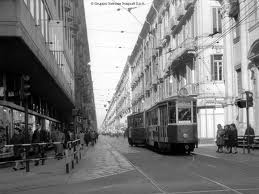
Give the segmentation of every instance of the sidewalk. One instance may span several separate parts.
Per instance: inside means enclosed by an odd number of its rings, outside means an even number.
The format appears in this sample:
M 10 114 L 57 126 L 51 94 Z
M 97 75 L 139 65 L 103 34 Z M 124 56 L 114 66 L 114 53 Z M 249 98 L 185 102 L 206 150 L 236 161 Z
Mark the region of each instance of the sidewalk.
M 216 153 L 217 147 L 215 144 L 207 144 L 205 145 L 199 145 L 199 147 L 194 150 L 194 153 L 198 155 L 205 156 L 217 159 L 221 159 L 238 162 L 240 163 L 244 163 L 248 165 L 255 166 L 259 167 L 259 150 L 257 149 L 253 150 L 251 149 L 249 154 L 247 153 L 247 149 L 245 149 L 245 153 L 243 153 L 243 148 L 238 148 L 238 153 L 236 154 L 230 153 L 232 154 L 224 153 Z
M 90 146 L 82 151 L 82 158 L 77 165 L 75 162 L 75 168 L 71 170 L 71 162 L 70 165 L 70 173 L 66 175 L 65 163 L 65 159 L 59 160 L 47 160 L 45 165 L 34 166 L 32 163 L 30 166 L 30 172 L 26 173 L 25 170 L 15 171 L 11 168 L 6 168 L 0 169 L 0 193 L 12 193 L 16 192 L 29 191 L 35 189 L 42 188 L 46 188 L 59 185 L 64 185 L 82 182 L 110 176 L 123 173 L 134 170 L 134 169 L 129 163 L 118 151 L 114 150 L 111 146 L 106 143 L 104 139 L 99 139 L 97 143 L 94 147 Z
M 46 160 L 44 165 L 41 165 L 41 161 L 38 166 L 34 166 L 33 162 L 30 163 L 30 172 L 27 172 L 24 170 L 13 171 L 12 167 L 0 169 L 0 175 L 1 173 L 0 182 L 0 193 L 3 192 L 3 193 L 8 192 L 17 192 L 25 190 L 30 189 L 41 187 L 47 187 L 53 185 L 62 184 L 67 181 L 68 177 L 69 179 L 70 174 L 66 174 L 65 167 L 65 160 L 64 158 L 60 160 L 54 159 L 52 159 Z M 86 149 L 83 151 L 86 152 Z M 86 154 L 84 153 L 82 152 L 82 154 Z

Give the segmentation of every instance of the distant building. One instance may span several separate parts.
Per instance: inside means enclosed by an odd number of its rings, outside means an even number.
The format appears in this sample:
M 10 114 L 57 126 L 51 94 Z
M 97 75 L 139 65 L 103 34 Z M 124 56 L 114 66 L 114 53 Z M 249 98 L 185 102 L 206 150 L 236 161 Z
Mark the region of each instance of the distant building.
M 127 122 L 127 116 L 131 114 L 131 85 L 131 68 L 128 62 L 128 60 L 125 65 L 121 76 L 116 88 L 114 96 L 107 110 L 106 116 L 103 122 L 102 127 L 104 130 L 111 130 L 115 132 L 118 132 L 123 133 L 126 129 L 128 127 Z
M 76 109 L 78 114 L 77 119 L 75 119 L 76 123 L 77 131 L 84 130 L 97 130 L 97 123 L 95 106 L 92 79 L 90 61 L 90 57 L 88 40 L 85 16 L 84 5 L 83 0 L 74 1 L 75 7 L 75 19 L 78 26 L 78 31 L 75 37 L 75 80 L 76 86 L 75 84 L 75 89 Z

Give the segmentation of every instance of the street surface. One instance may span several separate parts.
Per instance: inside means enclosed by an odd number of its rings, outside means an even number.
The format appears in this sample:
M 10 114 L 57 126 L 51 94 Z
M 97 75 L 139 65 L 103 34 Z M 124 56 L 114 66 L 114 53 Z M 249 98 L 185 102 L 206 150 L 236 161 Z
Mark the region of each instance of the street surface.
M 192 156 L 168 154 L 162 155 L 141 147 L 132 147 L 128 146 L 127 139 L 104 136 L 100 136 L 97 144 L 93 147 L 91 146 L 83 151 L 82 158 L 72 171 L 68 174 L 65 173 L 65 160 L 48 160 L 45 165 L 36 167 L 31 164 L 31 172 L 27 173 L 23 171 L 14 172 L 11 168 L 0 168 L 0 194 L 7 194 L 15 193 L 24 194 L 43 194 L 47 193 L 68 194 L 97 194 L 101 193 L 114 194 L 158 194 L 162 193 L 171 194 L 190 194 L 194 193 L 213 194 L 255 194 L 259 193 L 259 150 L 253 151 L 249 154 L 243 154 L 240 148 L 238 154 L 220 154 L 215 152 L 215 146 L 209 145 L 200 146 Z

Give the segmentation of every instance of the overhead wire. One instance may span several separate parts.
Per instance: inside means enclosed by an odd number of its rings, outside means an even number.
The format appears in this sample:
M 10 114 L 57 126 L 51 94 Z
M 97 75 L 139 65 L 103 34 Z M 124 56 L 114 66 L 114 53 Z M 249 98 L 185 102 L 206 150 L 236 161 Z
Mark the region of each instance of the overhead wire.
M 247 17 L 249 17 L 255 10 L 254 7 L 251 7 L 248 11 L 251 9 L 254 9 L 253 11 L 248 14 L 244 16 L 244 18 L 240 20 L 235 24 L 231 26 L 227 29 L 226 29 L 224 33 L 223 33 L 214 41 L 210 44 L 208 45 L 206 49 L 207 49 L 214 45 L 224 37 L 230 33 L 231 31 L 232 30 L 236 28 L 234 27 L 238 27 L 242 22 L 243 21 L 247 19 Z M 251 2 L 249 3 L 240 10 L 242 10 L 246 8 L 246 7 L 250 5 Z M 202 45 L 206 45 L 205 44 L 208 40 L 204 41 L 200 44 Z M 230 22 L 229 20 L 228 24 Z M 226 26 L 225 24 L 224 26 Z M 200 54 L 199 52 L 198 54 Z
M 89 28 L 86 30 L 94 31 L 107 32 L 118 33 L 118 32 L 123 34 L 124 33 L 134 34 L 138 34 L 138 32 L 133 32 L 121 30 L 115 30 L 101 29 Z
M 143 25 L 143 24 L 135 15 L 130 12 L 132 11 L 128 11 L 130 10 L 126 8 L 120 4 L 118 5 L 123 8 L 125 10 L 131 15 L 134 17 L 137 22 L 141 25 Z M 118 3 L 114 0 L 112 0 L 113 2 L 117 4 Z

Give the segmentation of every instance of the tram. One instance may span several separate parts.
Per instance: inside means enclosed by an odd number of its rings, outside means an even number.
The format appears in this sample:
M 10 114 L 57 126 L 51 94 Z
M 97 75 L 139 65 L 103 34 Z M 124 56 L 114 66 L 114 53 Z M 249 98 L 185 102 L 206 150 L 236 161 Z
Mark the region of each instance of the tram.
M 141 115 L 141 118 L 144 118 L 144 124 L 145 125 L 141 124 L 141 129 L 145 128 L 145 133 L 137 134 L 131 137 L 129 142 L 134 142 L 134 138 L 143 139 L 143 134 L 145 137 L 145 141 L 146 145 L 155 149 L 162 152 L 173 151 L 179 151 L 186 152 L 190 154 L 198 144 L 197 127 L 197 102 L 195 98 L 189 97 L 177 96 L 165 100 L 158 103 L 149 109 L 144 112 L 136 114 L 131 115 L 127 118 L 130 119 L 136 115 Z M 131 126 L 131 131 L 135 131 L 134 124 L 132 128 Z
M 127 117 L 128 125 L 128 142 L 131 146 L 135 145 L 137 146 L 141 144 L 145 144 L 146 143 L 146 139 L 144 123 L 144 112 L 142 112 L 138 113 L 132 114 Z

